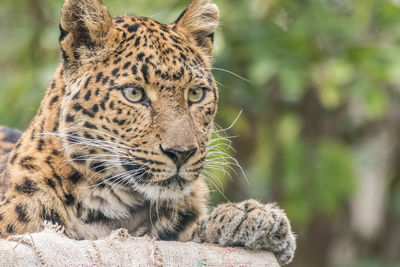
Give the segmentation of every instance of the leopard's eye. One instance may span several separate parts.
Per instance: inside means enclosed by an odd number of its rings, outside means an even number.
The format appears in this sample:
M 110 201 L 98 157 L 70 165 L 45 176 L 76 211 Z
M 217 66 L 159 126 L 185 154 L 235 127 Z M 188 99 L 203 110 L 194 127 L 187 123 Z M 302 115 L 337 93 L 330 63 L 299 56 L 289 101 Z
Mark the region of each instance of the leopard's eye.
M 203 88 L 192 88 L 194 89 L 190 89 L 189 92 L 188 96 L 189 104 L 193 104 L 201 102 L 205 97 L 206 93 L 206 90 Z
M 123 94 L 125 98 L 129 101 L 133 103 L 137 103 L 143 101 L 145 98 L 145 93 L 143 89 L 144 88 L 136 87 L 128 87 L 123 89 Z

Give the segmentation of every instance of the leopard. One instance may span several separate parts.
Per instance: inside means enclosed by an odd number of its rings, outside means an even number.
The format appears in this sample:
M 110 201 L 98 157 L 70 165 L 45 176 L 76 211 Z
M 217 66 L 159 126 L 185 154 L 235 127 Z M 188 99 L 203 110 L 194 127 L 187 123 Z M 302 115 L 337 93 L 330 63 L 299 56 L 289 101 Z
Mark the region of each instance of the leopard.
M 101 0 L 65 0 L 61 11 L 59 43 L 61 49 L 60 61 L 49 83 L 36 115 L 24 132 L 0 126 L 0 238 L 41 231 L 47 222 L 61 226 L 68 237 L 77 240 L 102 238 L 119 228 L 126 228 L 131 235 L 138 237 L 147 235 L 158 240 L 207 243 L 273 252 L 280 264 L 292 262 L 296 247 L 296 237 L 285 212 L 275 204 L 265 204 L 252 199 L 237 203 L 225 203 L 209 210 L 210 191 L 203 174 L 209 144 L 215 125 L 214 121 L 219 96 L 217 84 L 212 74 L 214 37 L 219 24 L 219 8 L 210 0 L 193 0 L 173 23 L 164 24 L 150 18 L 133 15 L 126 15 L 113 18 Z

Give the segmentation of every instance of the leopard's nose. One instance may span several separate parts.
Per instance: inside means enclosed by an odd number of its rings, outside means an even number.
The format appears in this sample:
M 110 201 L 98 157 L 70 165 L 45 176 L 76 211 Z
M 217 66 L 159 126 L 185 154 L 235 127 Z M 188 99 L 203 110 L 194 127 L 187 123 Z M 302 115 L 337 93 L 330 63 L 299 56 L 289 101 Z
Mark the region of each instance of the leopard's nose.
M 194 155 L 197 150 L 197 147 L 193 147 L 189 149 L 184 148 L 180 147 L 169 147 L 163 148 L 161 144 L 160 147 L 161 151 L 171 159 L 176 165 L 178 170 L 179 170 L 181 166 L 187 162 L 190 157 Z

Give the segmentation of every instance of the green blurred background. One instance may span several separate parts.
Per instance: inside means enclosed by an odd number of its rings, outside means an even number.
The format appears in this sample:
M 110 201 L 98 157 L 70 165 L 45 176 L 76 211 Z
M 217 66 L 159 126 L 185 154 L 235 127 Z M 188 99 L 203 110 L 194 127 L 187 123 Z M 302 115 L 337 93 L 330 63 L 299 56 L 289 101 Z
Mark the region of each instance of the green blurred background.
M 217 142 L 225 156 L 233 155 L 242 166 L 249 182 L 236 166 L 227 177 L 222 171 L 208 170 L 209 183 L 214 184 L 213 205 L 227 200 L 237 201 L 249 198 L 276 202 L 287 211 L 298 237 L 298 251 L 293 266 L 400 266 L 400 0 L 215 0 L 222 13 L 221 25 L 216 37 L 214 74 L 220 85 L 221 97 L 217 122 L 231 138 L 234 151 Z M 59 59 L 58 36 L 58 23 L 62 0 L 1 0 L 0 8 L 0 124 L 24 129 L 33 117 Z M 179 0 L 104 0 L 113 16 L 131 13 L 147 16 L 165 23 L 173 22 L 189 1 Z M 236 123 L 229 129 L 241 110 L 242 112 Z

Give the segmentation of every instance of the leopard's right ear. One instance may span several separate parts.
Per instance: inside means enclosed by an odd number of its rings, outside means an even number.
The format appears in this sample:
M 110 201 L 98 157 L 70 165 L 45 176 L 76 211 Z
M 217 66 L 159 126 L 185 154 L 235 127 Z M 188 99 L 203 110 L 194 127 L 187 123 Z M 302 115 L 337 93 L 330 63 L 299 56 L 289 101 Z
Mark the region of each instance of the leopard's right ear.
M 197 46 L 205 50 L 208 55 L 211 55 L 211 51 L 213 46 L 214 34 L 218 26 L 219 22 L 219 10 L 217 6 L 213 4 L 211 0 L 193 0 L 191 3 L 175 22 L 176 25 L 190 37 L 192 38 Z
M 111 16 L 110 16 L 106 6 L 99 0 L 66 0 L 62 8 L 60 28 L 61 32 L 59 41 L 61 46 L 64 61 L 69 64 L 82 60 L 89 55 L 94 55 L 104 47 L 113 24 Z

